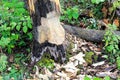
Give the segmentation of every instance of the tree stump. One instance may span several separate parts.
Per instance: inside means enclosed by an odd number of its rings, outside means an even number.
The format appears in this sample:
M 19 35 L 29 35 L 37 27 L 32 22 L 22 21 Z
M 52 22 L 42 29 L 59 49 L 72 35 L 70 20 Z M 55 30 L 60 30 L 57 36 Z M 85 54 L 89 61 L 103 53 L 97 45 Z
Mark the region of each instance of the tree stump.
M 63 27 L 61 26 L 59 18 L 60 14 L 60 7 L 59 0 L 28 0 L 28 3 L 27 1 L 29 8 L 30 13 L 33 23 L 33 33 L 34 37 L 32 53 L 32 62 L 36 63 L 36 62 L 40 60 L 45 51 L 48 51 L 51 55 L 52 56 L 53 56 L 55 61 L 59 61 L 58 60 L 60 57 L 60 61 L 62 64 L 65 60 L 65 57 L 66 53 L 63 46 L 63 43 L 65 39 L 65 32 Z

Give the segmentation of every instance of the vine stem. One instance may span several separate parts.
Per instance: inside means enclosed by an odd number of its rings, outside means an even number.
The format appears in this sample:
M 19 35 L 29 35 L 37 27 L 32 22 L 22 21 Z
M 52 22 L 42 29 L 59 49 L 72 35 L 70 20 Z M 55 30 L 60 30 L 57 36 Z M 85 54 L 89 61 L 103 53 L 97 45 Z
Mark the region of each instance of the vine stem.
M 110 21 L 113 20 L 113 19 L 115 15 L 115 9 L 114 11 L 110 20 Z

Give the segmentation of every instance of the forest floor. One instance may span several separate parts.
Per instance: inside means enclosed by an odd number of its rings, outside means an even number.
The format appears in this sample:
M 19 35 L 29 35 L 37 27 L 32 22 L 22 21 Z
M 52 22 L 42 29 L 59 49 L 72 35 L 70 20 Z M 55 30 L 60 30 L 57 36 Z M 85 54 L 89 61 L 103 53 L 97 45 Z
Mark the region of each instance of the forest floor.
M 0 46 L 0 80 L 120 80 L 120 70 L 118 70 L 118 67 L 120 67 L 120 64 L 118 65 L 117 66 L 115 61 L 113 65 L 108 59 L 109 59 L 109 53 L 105 53 L 104 49 L 105 42 L 97 43 L 90 42 L 77 37 L 76 36 L 69 33 L 66 33 L 66 39 L 64 43 L 66 52 L 66 62 L 63 64 L 57 63 L 52 60 L 49 55 L 44 55 L 40 61 L 36 64 L 34 66 L 32 70 L 29 69 L 28 65 L 31 60 L 30 61 L 31 55 L 32 37 L 30 34 L 24 35 L 26 34 L 21 34 L 21 28 L 24 28 L 23 26 L 21 26 L 19 31 L 19 28 L 16 32 L 16 30 L 8 31 L 10 35 L 12 31 L 15 34 L 19 32 L 20 38 L 20 40 L 13 40 L 14 45 L 11 46 L 12 45 L 7 44 L 7 47 L 3 49 Z M 88 29 L 104 30 L 104 31 L 108 29 L 108 24 L 112 24 L 111 25 L 113 28 L 116 24 L 117 30 L 120 30 L 120 10 L 119 6 L 120 4 L 119 0 L 110 0 L 106 0 L 102 3 L 96 4 L 91 3 L 91 0 L 61 0 L 61 10 L 62 8 L 61 22 L 74 26 L 77 26 L 81 28 Z M 14 46 L 14 48 L 10 55 L 9 53 L 8 55 L 7 49 L 8 47 L 12 47 Z M 5 39 L 1 40 L 1 43 L 3 43 L 3 46 L 7 43 L 8 39 L 4 40 Z M 115 37 L 112 42 L 112 43 L 116 43 L 112 46 L 118 45 L 119 49 L 120 50 L 119 44 L 117 44 L 114 40 L 117 38 Z M 5 30 L 7 33 L 6 29 L 7 25 L 4 30 L 3 28 L 2 34 L 6 35 Z M 5 15 L 5 13 L 9 14 L 9 8 L 4 8 L 8 10 L 8 12 L 4 12 L 3 14 Z M 102 21 L 107 25 L 100 24 L 98 23 Z M 18 8 L 18 9 L 17 13 L 21 12 L 21 9 Z M 16 36 L 11 36 L 7 35 L 11 38 L 12 37 L 16 39 Z M 111 34 L 107 36 L 111 39 Z M 105 79 L 106 76 L 108 76 L 112 79 L 107 78 Z M 33 33 L 31 32 L 32 28 L 30 28 L 31 30 L 27 32 Z M 112 55 L 117 55 L 117 53 L 113 54 L 112 52 Z M 4 22 L 8 21 L 10 24 L 9 19 Z M 18 25 L 18 22 L 14 23 Z M 25 27 L 25 32 L 26 32 L 26 25 Z M 29 41 L 28 37 L 29 35 L 30 39 Z M 5 16 L 6 19 L 9 17 Z M 9 6 L 7 2 L 6 4 Z M 13 10 L 14 12 L 14 8 L 13 6 Z M 119 41 L 120 39 L 116 39 Z M 119 56 L 120 58 L 120 54 L 118 54 Z M 12 11 L 11 14 L 13 13 Z M 0 26 L 2 25 L 1 23 Z M 109 42 L 107 45 L 108 46 Z
M 120 71 L 118 71 L 115 64 L 110 65 L 106 59 L 104 57 L 103 51 L 101 43 L 94 43 L 86 41 L 68 33 L 66 33 L 66 40 L 65 44 L 67 47 L 67 62 L 64 64 L 54 63 L 54 68 L 51 70 L 45 67 L 41 69 L 36 64 L 35 68 L 36 68 L 35 74 L 31 75 L 36 79 L 33 80 L 84 80 L 85 76 L 87 76 L 91 78 L 95 76 L 101 78 L 103 78 L 110 75 L 111 79 L 116 79 L 120 75 Z M 89 53 L 88 55 L 86 54 Z M 70 46 L 67 46 L 68 45 Z M 40 72 L 42 73 L 39 73 Z

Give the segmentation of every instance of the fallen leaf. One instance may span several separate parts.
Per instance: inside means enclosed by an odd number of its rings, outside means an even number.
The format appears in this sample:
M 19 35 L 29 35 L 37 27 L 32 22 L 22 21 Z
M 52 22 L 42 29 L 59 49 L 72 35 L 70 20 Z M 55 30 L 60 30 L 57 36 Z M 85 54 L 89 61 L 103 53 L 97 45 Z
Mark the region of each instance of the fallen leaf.
M 40 80 L 49 80 L 49 77 L 46 75 L 40 74 L 38 75 L 39 79 Z
M 12 55 L 10 55 L 8 60 L 10 61 L 8 62 L 14 62 L 14 56 Z
M 105 64 L 105 61 L 100 61 L 102 62 L 94 63 L 91 65 L 95 67 Z
M 77 76 L 78 80 L 84 80 L 84 77 L 87 75 L 81 75 L 81 74 Z M 92 76 L 88 75 L 87 76 L 92 79 Z
M 117 77 L 117 72 L 100 72 L 96 73 L 97 78 L 98 77 L 102 77 L 109 76 L 114 79 L 118 78 Z
M 61 72 L 57 72 L 57 75 L 63 78 L 67 78 L 67 76 L 63 71 Z
M 78 61 L 78 64 L 82 64 L 86 62 L 85 61 L 83 57 L 86 55 L 81 52 L 80 53 L 70 58 L 70 61 L 74 62 L 72 63 L 77 63 Z M 76 66 L 78 65 L 73 64 Z M 77 61 L 76 62 L 76 60 L 77 60 Z
M 109 24 L 109 20 L 107 19 L 103 19 L 103 21 L 105 24 Z
M 102 12 L 105 19 L 107 17 L 107 13 L 108 11 L 106 7 L 104 6 L 103 5 Z
M 119 23 L 119 19 L 115 19 L 113 22 L 118 28 L 120 24 Z

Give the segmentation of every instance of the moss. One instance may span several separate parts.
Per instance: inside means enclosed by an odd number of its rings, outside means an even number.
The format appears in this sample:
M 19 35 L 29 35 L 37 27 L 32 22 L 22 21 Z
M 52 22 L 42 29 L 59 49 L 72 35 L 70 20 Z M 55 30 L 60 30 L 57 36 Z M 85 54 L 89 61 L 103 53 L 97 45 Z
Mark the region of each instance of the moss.
M 72 53 L 71 49 L 72 50 L 74 46 L 72 42 L 71 41 L 68 47 L 67 46 L 66 53 L 67 53 L 66 56 L 67 62 L 71 56 L 72 58 L 72 54 L 71 51 Z
M 94 52 L 86 52 L 85 55 L 84 60 L 85 58 L 85 60 L 88 64 L 92 64 L 93 60 L 92 57 L 94 54 Z
M 41 60 L 36 64 L 41 67 L 45 67 L 49 69 L 53 69 L 54 67 L 54 60 L 51 59 L 50 54 L 46 53 L 42 56 Z

